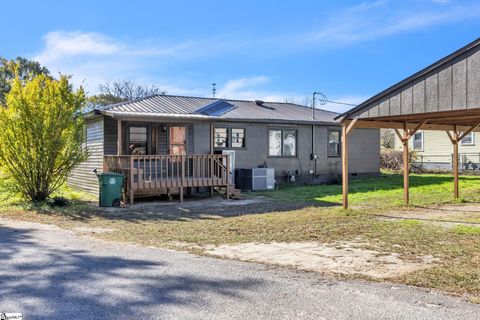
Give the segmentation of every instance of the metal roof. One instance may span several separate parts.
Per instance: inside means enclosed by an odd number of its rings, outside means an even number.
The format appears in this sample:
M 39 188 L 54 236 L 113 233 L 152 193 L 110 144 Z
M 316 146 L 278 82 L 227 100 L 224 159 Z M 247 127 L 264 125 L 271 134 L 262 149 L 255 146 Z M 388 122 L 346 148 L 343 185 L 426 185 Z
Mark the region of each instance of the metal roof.
M 336 124 L 338 123 L 333 119 L 339 114 L 334 112 L 318 109 L 315 110 L 315 119 L 313 119 L 312 108 L 292 103 L 268 102 L 264 102 L 260 105 L 259 101 L 252 101 L 221 99 L 185 96 L 163 95 L 156 95 L 139 99 L 110 105 L 96 109 L 102 113 L 111 116 L 148 117 L 197 118 L 217 119 L 233 121 L 269 121 L 302 122 Z M 216 110 L 218 106 L 222 107 L 221 110 Z
M 401 81 L 379 93 L 368 99 L 357 106 L 353 108 L 342 114 L 339 115 L 334 119 L 339 120 L 347 118 L 353 114 L 358 114 L 363 111 L 366 110 L 379 101 L 387 97 L 395 91 L 412 83 L 418 79 L 424 76 L 441 68 L 448 63 L 453 60 L 465 53 L 472 50 L 480 45 L 480 38 L 477 39 L 447 56 L 441 59 L 421 70 Z

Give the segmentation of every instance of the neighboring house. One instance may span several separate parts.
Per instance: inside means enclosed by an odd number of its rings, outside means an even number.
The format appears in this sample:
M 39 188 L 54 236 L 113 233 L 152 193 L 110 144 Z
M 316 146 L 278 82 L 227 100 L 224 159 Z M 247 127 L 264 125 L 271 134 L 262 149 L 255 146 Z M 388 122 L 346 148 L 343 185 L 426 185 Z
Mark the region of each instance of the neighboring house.
M 262 167 L 274 168 L 276 184 L 290 181 L 300 183 L 314 183 L 327 182 L 341 174 L 340 125 L 333 120 L 338 114 L 328 111 L 316 109 L 313 116 L 312 108 L 289 103 L 280 103 L 162 95 L 149 97 L 99 108 L 85 114 L 87 123 L 86 146 L 90 153 L 89 160 L 75 168 L 68 179 L 70 185 L 92 192 L 98 192 L 98 181 L 91 171 L 96 167 L 100 172 L 104 170 L 122 172 L 129 178 L 128 191 L 132 199 L 136 195 L 180 192 L 182 197 L 184 188 L 193 191 L 203 187 L 234 187 L 234 169 L 248 169 Z M 350 154 L 354 155 L 350 164 L 350 171 L 353 175 L 379 173 L 379 129 L 361 129 L 355 131 L 350 140 Z
M 419 131 L 410 139 L 409 144 L 410 149 L 416 153 L 417 157 L 415 161 L 415 165 L 421 165 L 423 168 L 431 170 L 452 170 L 453 153 L 452 144 L 445 132 L 439 131 Z M 480 146 L 476 141 L 478 134 L 477 132 L 471 132 L 464 137 L 459 144 L 459 167 L 463 170 L 480 170 Z M 395 135 L 394 146 L 395 150 L 402 151 L 402 144 L 397 135 Z

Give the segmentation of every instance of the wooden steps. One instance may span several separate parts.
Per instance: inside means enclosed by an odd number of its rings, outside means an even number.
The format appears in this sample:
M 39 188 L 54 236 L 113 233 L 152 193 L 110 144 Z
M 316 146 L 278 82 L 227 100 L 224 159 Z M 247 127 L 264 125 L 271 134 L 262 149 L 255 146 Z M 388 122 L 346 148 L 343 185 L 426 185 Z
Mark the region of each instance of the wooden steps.
M 219 187 L 215 188 L 215 191 L 219 193 L 221 195 L 226 198 L 237 200 L 245 199 L 245 196 L 242 194 L 240 189 L 237 189 L 233 186 L 235 185 L 230 185 L 228 188 L 224 187 Z M 227 189 L 228 191 L 228 198 L 227 195 Z

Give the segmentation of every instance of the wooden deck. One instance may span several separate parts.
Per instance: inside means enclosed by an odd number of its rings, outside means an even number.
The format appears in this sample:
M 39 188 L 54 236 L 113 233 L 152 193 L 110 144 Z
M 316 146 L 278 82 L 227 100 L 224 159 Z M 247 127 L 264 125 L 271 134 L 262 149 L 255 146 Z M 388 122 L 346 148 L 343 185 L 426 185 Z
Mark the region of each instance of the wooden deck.
M 126 177 L 126 181 L 124 191 L 124 201 L 129 200 L 130 204 L 133 204 L 135 195 L 154 195 L 169 194 L 174 190 L 179 190 L 180 196 L 180 201 L 183 201 L 184 188 L 195 187 L 212 187 L 225 187 L 227 198 L 229 194 L 231 176 L 230 172 L 228 155 L 216 154 L 209 154 L 205 155 L 181 155 L 177 156 L 167 155 L 144 155 L 146 156 L 126 155 L 104 156 L 104 162 L 103 171 L 121 173 Z

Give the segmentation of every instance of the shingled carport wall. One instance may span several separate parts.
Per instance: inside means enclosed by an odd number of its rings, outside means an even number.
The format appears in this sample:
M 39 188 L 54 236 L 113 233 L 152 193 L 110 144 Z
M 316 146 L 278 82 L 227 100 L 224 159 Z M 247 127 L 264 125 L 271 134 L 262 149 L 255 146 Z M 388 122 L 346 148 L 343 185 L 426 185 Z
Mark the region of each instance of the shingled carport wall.
M 385 128 L 394 129 L 403 144 L 404 174 L 404 203 L 409 204 L 409 149 L 408 140 L 419 130 L 436 130 L 445 131 L 451 142 L 454 159 L 453 167 L 454 185 L 453 191 L 455 199 L 459 197 L 458 178 L 458 143 L 466 135 L 473 131 L 480 131 L 480 38 L 400 82 L 376 95 L 354 108 L 336 118 L 342 122 L 342 165 L 343 207 L 348 209 L 348 136 L 355 128 Z

